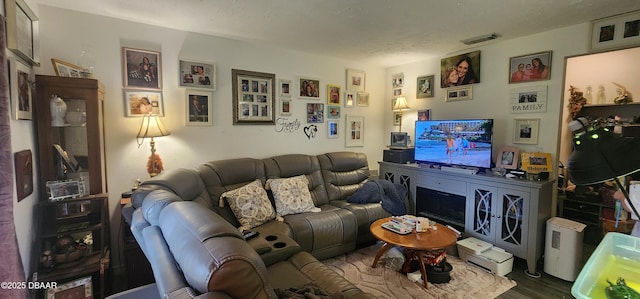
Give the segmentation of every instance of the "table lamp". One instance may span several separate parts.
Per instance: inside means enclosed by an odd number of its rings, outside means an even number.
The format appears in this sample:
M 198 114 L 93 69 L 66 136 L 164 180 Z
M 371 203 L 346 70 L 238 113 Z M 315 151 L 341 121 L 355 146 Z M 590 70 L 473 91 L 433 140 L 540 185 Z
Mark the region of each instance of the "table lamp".
M 640 170 L 640 139 L 626 137 L 613 133 L 612 129 L 599 122 L 589 123 L 584 118 L 573 121 L 570 126 L 575 134 L 573 140 L 574 150 L 569 159 L 568 164 L 570 179 L 577 185 L 588 185 L 613 180 L 624 195 L 633 212 L 640 219 L 640 215 L 632 203 L 626 189 L 617 177 L 630 175 Z M 581 123 L 576 125 L 575 121 Z
M 395 104 L 392 109 L 395 110 L 393 111 L 398 110 L 400 119 L 399 120 L 399 131 L 397 132 L 401 132 L 402 122 L 403 109 L 410 109 L 404 96 L 400 96 L 396 98 Z
M 161 158 L 156 153 L 154 137 L 160 137 L 170 135 L 170 132 L 166 130 L 159 118 L 159 116 L 154 114 L 147 114 L 143 116 L 141 125 L 137 137 L 138 143 L 138 147 L 140 147 L 144 141 L 145 138 L 149 137 L 151 138 L 150 142 L 151 152 L 147 166 L 147 170 L 151 177 L 153 177 L 160 173 L 163 170 Z

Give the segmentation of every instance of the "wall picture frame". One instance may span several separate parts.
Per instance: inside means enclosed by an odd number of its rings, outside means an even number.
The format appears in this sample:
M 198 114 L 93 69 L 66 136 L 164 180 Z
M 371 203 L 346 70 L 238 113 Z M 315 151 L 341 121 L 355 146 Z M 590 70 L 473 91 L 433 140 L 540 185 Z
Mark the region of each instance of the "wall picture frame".
M 368 107 L 369 105 L 369 93 L 365 92 L 359 92 L 357 98 L 357 106 L 364 107 Z
M 347 91 L 365 92 L 366 73 L 362 70 L 350 69 L 346 69 L 346 87 Z
M 417 120 L 419 121 L 430 120 L 431 118 L 431 109 L 425 109 L 421 110 L 418 110 L 417 113 Z
M 404 86 L 404 73 L 397 73 L 392 75 L 392 88 L 397 89 L 395 88 L 400 88 Z
M 358 93 L 355 91 L 346 91 L 345 94 L 344 103 L 344 107 L 350 108 L 355 106 L 357 101 L 357 97 Z
M 40 66 L 39 47 L 39 22 L 38 18 L 24 0 L 5 0 L 6 31 L 7 35 L 6 37 L 7 47 L 9 49 L 32 66 Z
M 27 149 L 14 153 L 14 163 L 16 178 L 16 194 L 18 203 L 29 195 L 33 193 L 33 156 L 31 150 Z
M 9 70 L 10 95 L 12 106 L 12 113 L 15 120 L 31 120 L 33 117 L 33 96 L 30 83 L 31 77 L 31 68 L 25 65 L 18 60 L 12 57 L 8 57 Z
M 601 51 L 626 48 L 640 45 L 640 10 L 622 14 L 594 20 L 591 23 L 591 41 L 589 47 L 589 52 L 597 52 Z
M 421 98 L 428 98 L 433 97 L 435 96 L 434 91 L 435 84 L 434 86 L 435 75 L 423 75 L 425 76 L 421 76 L 417 77 L 417 85 L 416 98 L 420 99 Z
M 470 52 L 441 59 L 441 78 L 444 78 L 441 82 L 441 88 L 446 88 L 456 86 L 480 83 L 480 57 L 481 51 L 476 51 Z M 465 71 L 464 76 L 460 77 L 460 72 Z M 453 72 L 455 72 L 457 76 L 448 76 Z M 455 78 L 455 81 L 448 79 L 449 78 Z
M 68 62 L 53 58 L 51 60 L 56 76 L 63 77 L 72 77 L 79 78 L 83 77 L 83 71 L 82 67 L 73 64 Z
M 275 74 L 244 70 L 232 69 L 232 90 L 233 112 L 233 125 L 275 125 L 275 90 L 276 78 Z
M 328 139 L 335 139 L 339 137 L 339 120 L 328 120 L 327 123 L 328 135 Z
M 298 85 L 299 97 L 303 99 L 317 100 L 321 99 L 320 96 L 320 86 L 321 82 L 318 78 L 314 78 L 305 76 L 300 76 L 298 79 Z
M 522 144 L 538 144 L 539 126 L 540 119 L 515 119 L 514 126 L 514 138 L 512 142 Z
M 500 168 L 509 169 L 518 169 L 518 160 L 520 156 L 520 151 L 518 148 L 510 146 L 504 146 L 499 149 L 496 160 L 496 167 Z
M 345 131 L 346 135 L 345 140 L 345 147 L 364 147 L 364 128 L 365 130 L 364 117 L 362 116 L 350 115 L 346 115 L 345 122 L 346 120 Z
M 213 95 L 212 91 L 205 90 L 187 89 L 185 92 L 186 119 L 185 117 L 186 125 L 191 126 L 209 126 L 213 125 L 212 118 L 213 113 L 212 109 Z
M 402 115 L 400 112 L 393 112 L 393 125 L 395 126 L 399 126 L 401 121 Z
M 541 52 L 513 57 L 509 58 L 509 76 L 508 80 L 509 84 L 514 83 L 519 83 L 535 81 L 548 80 L 550 79 L 551 71 L 552 51 Z
M 208 89 L 214 91 L 216 90 L 217 74 L 217 68 L 215 64 L 211 63 L 199 62 L 183 60 L 179 60 L 179 72 L 180 76 L 179 81 L 179 85 L 182 87 Z
M 292 85 L 292 84 L 291 80 L 283 79 L 279 79 L 279 83 L 280 97 L 285 98 L 291 97 Z
M 342 102 L 341 95 L 341 85 L 329 84 L 327 86 L 327 104 L 329 105 L 340 106 Z
M 160 116 L 164 116 L 163 101 L 162 92 L 160 91 L 132 89 L 124 89 L 125 111 L 125 117 L 141 117 L 147 114 L 155 114 Z
M 327 118 L 330 119 L 339 119 L 341 115 L 341 111 L 340 106 L 327 106 Z
M 46 295 L 46 299 L 70 298 L 75 299 L 80 299 L 93 298 L 92 281 L 91 277 L 86 277 L 80 279 L 62 284 L 59 284 L 54 288 L 47 289 Z
M 324 104 L 322 103 L 307 103 L 307 123 L 324 123 Z
M 282 116 L 287 116 L 291 115 L 292 103 L 292 102 L 291 98 L 282 98 L 280 99 L 279 114 Z
M 541 86 L 535 86 L 513 89 L 510 92 L 511 103 L 510 108 L 510 113 L 542 113 L 547 111 L 547 88 L 546 84 Z
M 468 100 L 472 100 L 473 98 L 473 87 L 469 85 L 465 86 L 461 86 L 448 88 L 444 91 L 446 92 L 445 99 L 446 102 L 450 102 Z
M 122 47 L 123 69 L 123 75 L 124 87 L 128 88 L 149 89 L 162 89 L 162 75 L 161 54 L 159 51 L 155 51 L 131 48 L 126 47 Z

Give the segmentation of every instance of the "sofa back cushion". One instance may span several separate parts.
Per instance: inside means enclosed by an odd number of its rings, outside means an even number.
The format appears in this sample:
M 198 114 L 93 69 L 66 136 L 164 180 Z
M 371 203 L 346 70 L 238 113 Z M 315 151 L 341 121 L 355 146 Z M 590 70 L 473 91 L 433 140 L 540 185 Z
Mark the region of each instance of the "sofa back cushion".
M 289 154 L 268 158 L 263 160 L 267 179 L 288 178 L 301 175 L 305 175 L 309 183 L 309 190 L 314 203 L 316 207 L 323 205 L 328 204 L 327 194 L 325 190 L 324 182 L 317 157 L 308 155 L 298 154 Z
M 223 292 L 233 298 L 265 298 L 274 296 L 272 288 L 267 279 L 267 271 L 266 267 L 257 253 L 242 237 L 239 231 L 211 210 L 203 209 L 201 205 L 191 202 L 177 202 L 169 205 L 161 212 L 159 225 L 170 250 L 190 286 L 200 293 L 213 292 Z
M 325 183 L 325 187 L 329 201 L 338 200 L 344 200 L 355 192 L 368 180 L 370 175 L 367 158 L 364 153 L 348 152 L 333 152 L 317 156 Z
M 240 188 L 226 192 L 221 195 L 220 204 L 228 204 L 241 225 L 239 228 L 242 231 L 248 230 L 274 219 L 276 218 L 276 213 L 260 180 L 256 180 Z
M 205 186 L 197 171 L 194 169 L 179 168 L 164 172 L 154 177 L 143 182 L 132 196 L 132 205 L 136 208 L 141 207 L 143 201 L 149 192 L 159 189 L 163 189 L 168 190 L 174 193 L 183 200 L 191 201 L 195 201 L 209 207 L 211 205 L 208 199 L 208 194 L 206 191 Z
M 266 180 L 265 175 L 264 165 L 262 160 L 247 158 L 239 158 L 237 159 L 232 159 L 213 161 L 208 162 L 199 166 L 197 170 L 208 192 L 213 205 L 212 209 L 236 227 L 240 226 L 239 222 L 235 217 L 229 206 L 225 204 L 223 208 L 219 206 L 219 200 L 223 193 L 242 187 L 258 179 L 264 184 Z

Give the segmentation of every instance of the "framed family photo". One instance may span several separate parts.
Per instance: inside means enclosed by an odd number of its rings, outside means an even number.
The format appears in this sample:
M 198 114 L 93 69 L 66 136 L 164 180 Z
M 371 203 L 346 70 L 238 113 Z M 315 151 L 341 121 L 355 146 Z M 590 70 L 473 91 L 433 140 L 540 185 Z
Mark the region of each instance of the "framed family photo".
M 345 130 L 346 132 L 345 147 L 360 147 L 364 146 L 364 117 L 362 116 L 346 115 L 346 126 Z
M 473 99 L 472 94 L 473 90 L 472 86 L 461 86 L 457 87 L 448 88 L 444 91 L 446 92 L 445 101 L 447 102 L 458 101 L 467 100 L 471 100 Z
M 126 117 L 141 117 L 147 114 L 155 114 L 160 116 L 164 116 L 162 93 L 161 91 L 139 90 L 124 90 L 125 108 L 126 109 L 125 114 Z
M 216 89 L 216 76 L 217 72 L 216 65 L 209 63 L 188 61 L 180 60 L 179 64 L 180 74 L 179 82 L 181 87 L 185 87 L 209 89 L 215 91 Z
M 446 88 L 456 86 L 480 83 L 480 51 L 466 53 L 441 59 L 441 88 Z
M 551 59 L 552 51 L 546 51 L 537 53 L 524 55 L 510 58 L 509 67 L 509 83 L 518 83 L 545 80 L 549 80 L 551 72 Z
M 158 89 L 162 88 L 161 56 L 160 52 L 154 51 L 123 47 L 123 73 L 124 87 L 133 88 Z
M 51 59 L 56 76 L 63 77 L 73 77 L 78 78 L 83 77 L 82 74 L 83 70 L 82 67 L 57 59 L 53 58 Z
M 330 105 L 337 105 L 337 106 L 341 105 L 341 86 L 332 84 L 328 84 L 327 87 L 327 104 Z
M 24 0 L 5 0 L 6 31 L 6 35 L 7 48 L 33 66 L 40 66 L 39 53 L 39 22 L 37 17 Z
M 515 119 L 514 130 L 514 138 L 513 142 L 523 144 L 537 144 L 538 142 L 539 122 L 541 121 L 538 119 Z
M 623 14 L 595 20 L 591 22 L 591 41 L 589 51 L 597 51 L 619 49 L 640 45 L 640 10 Z
M 365 80 L 366 75 L 364 71 L 351 69 L 347 69 L 346 74 L 346 87 L 347 91 L 364 92 L 365 90 Z
M 211 91 L 188 89 L 185 92 L 185 101 L 187 114 L 186 117 L 186 124 L 192 126 L 203 126 L 212 125 L 212 99 L 213 95 Z
M 535 86 L 513 89 L 511 91 L 511 102 L 510 109 L 511 113 L 535 113 L 546 112 L 547 108 L 547 85 Z
M 15 120 L 31 120 L 33 112 L 32 95 L 29 80 L 31 69 L 16 59 L 8 57 L 9 66 L 10 96 L 13 107 L 12 111 Z
M 266 73 L 243 70 L 232 69 L 232 80 L 233 120 L 233 125 L 248 124 L 256 124 L 271 125 L 275 124 L 275 118 L 274 114 L 275 106 L 275 87 L 276 79 L 275 74 Z
M 316 100 L 320 99 L 320 80 L 316 78 L 304 77 L 299 77 L 298 81 L 299 93 L 299 97 L 305 99 L 309 99 Z
M 427 76 L 421 76 L 417 78 L 417 89 L 416 98 L 425 98 L 434 97 L 434 81 L 435 75 L 429 75 Z

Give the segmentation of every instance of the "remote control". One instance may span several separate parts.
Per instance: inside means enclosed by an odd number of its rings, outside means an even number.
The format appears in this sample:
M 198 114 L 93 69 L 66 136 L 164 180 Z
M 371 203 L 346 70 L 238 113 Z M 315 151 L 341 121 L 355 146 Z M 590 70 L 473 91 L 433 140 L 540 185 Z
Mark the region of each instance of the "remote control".
M 245 233 L 244 231 L 243 238 L 246 240 L 248 240 L 259 235 L 259 232 L 253 231 L 246 231 Z

